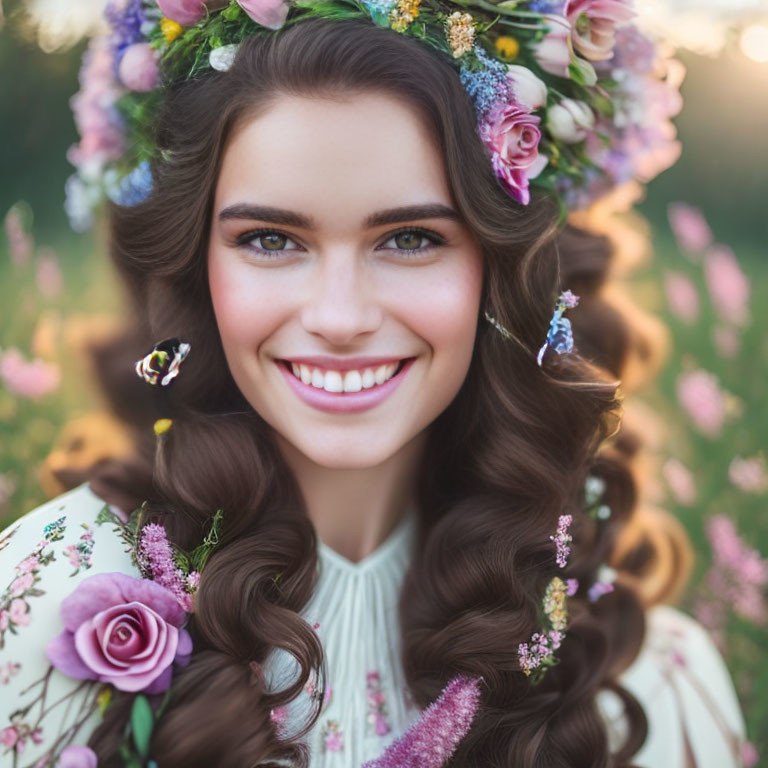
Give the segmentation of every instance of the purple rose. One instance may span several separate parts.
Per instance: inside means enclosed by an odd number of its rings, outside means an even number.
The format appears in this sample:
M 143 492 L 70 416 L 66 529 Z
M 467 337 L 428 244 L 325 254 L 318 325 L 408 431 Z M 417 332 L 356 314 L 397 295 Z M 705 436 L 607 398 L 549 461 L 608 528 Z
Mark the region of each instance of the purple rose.
M 120 61 L 118 72 L 121 81 L 129 89 L 138 92 L 147 92 L 152 90 L 157 86 L 159 73 L 158 65 L 159 51 L 153 48 L 147 43 L 134 43 L 126 48 Z
M 97 756 L 93 750 L 86 746 L 75 745 L 71 745 L 63 749 L 59 757 L 57 764 L 57 768 L 97 768 L 98 762 Z
M 491 156 L 491 162 L 497 176 L 512 196 L 524 204 L 528 204 L 530 198 L 528 180 L 538 175 L 546 164 L 547 160 L 538 154 L 538 147 L 541 136 L 539 127 L 540 117 L 530 114 L 522 105 L 512 102 L 499 102 L 490 111 L 480 126 L 480 135 Z
M 66 675 L 78 679 L 91 679 L 112 684 L 121 691 L 157 693 L 167 690 L 170 685 L 172 663 L 185 664 L 192 650 L 191 638 L 183 626 L 186 615 L 171 592 L 153 581 L 135 578 L 121 573 L 96 574 L 83 580 L 72 594 L 61 602 L 61 616 L 65 629 L 48 643 L 47 654 L 53 666 Z

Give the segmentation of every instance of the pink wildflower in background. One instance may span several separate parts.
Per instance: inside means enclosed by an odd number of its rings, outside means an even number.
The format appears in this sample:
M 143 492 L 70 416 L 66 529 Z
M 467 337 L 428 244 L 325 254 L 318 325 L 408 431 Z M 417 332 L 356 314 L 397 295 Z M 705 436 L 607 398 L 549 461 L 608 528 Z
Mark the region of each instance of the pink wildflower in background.
M 706 575 L 704 583 L 713 596 L 724 604 L 730 606 L 739 615 L 758 624 L 764 624 L 768 618 L 768 608 L 765 601 L 764 590 L 768 582 L 768 559 L 764 559 L 757 550 L 748 546 L 739 536 L 734 521 L 725 515 L 719 514 L 710 518 L 706 525 L 706 531 L 713 553 L 713 562 Z
M 702 369 L 698 369 L 693 371 L 680 374 L 677 381 L 677 398 L 697 429 L 702 433 L 712 438 L 717 437 L 722 429 L 726 414 L 726 407 L 724 394 L 715 375 Z
M 17 266 L 21 266 L 29 262 L 33 249 L 33 242 L 31 236 L 25 231 L 21 215 L 18 206 L 13 206 L 6 215 L 5 220 L 5 227 L 11 261 Z
M 728 326 L 716 326 L 712 332 L 712 339 L 716 350 L 721 357 L 728 359 L 732 359 L 738 354 L 741 344 L 741 340 L 737 330 Z
M 749 283 L 739 264 L 733 251 L 730 247 L 718 243 L 708 251 L 705 263 L 705 275 L 710 296 L 716 312 L 725 322 L 739 326 L 745 325 L 749 319 L 749 302 L 750 294 Z
M 662 473 L 670 491 L 675 501 L 679 504 L 686 506 L 692 505 L 697 500 L 697 491 L 693 475 L 690 471 L 682 462 L 675 458 L 670 458 L 662 465 Z
M 700 210 L 683 202 L 670 203 L 667 210 L 669 223 L 681 249 L 690 253 L 701 253 L 713 243 L 713 235 L 705 218 Z
M 10 391 L 19 396 L 35 399 L 42 397 L 56 390 L 60 383 L 60 372 L 57 364 L 47 362 L 37 357 L 32 362 L 25 361 L 20 351 L 15 348 L 10 348 L 0 355 L 0 377 Z
M 686 275 L 676 272 L 666 272 L 664 279 L 664 287 L 668 306 L 673 315 L 689 325 L 694 323 L 698 319 L 700 310 L 698 293 L 692 281 Z
M 50 247 L 40 248 L 37 256 L 36 275 L 36 283 L 38 288 L 42 294 L 49 298 L 55 297 L 61 294 L 63 283 L 63 279 L 56 252 Z
M 743 491 L 753 493 L 764 493 L 768 488 L 768 471 L 764 455 L 758 455 L 751 458 L 734 457 L 729 466 L 729 478 L 734 485 Z
M 758 764 L 759 760 L 759 753 L 756 748 L 751 742 L 747 741 L 742 745 L 741 754 L 741 758 L 744 768 L 752 768 Z

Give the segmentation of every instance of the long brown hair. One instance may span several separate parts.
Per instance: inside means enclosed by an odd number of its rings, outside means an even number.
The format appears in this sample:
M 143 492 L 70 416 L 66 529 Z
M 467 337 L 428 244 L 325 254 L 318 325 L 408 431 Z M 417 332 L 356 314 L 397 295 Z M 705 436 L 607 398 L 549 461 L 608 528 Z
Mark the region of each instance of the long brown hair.
M 419 524 L 416 550 L 399 603 L 403 664 L 410 695 L 425 708 L 457 672 L 485 678 L 480 711 L 449 765 L 465 768 L 563 768 L 626 766 L 645 738 L 647 722 L 641 706 L 616 680 L 636 656 L 644 635 L 644 606 L 635 582 L 651 572 L 656 556 L 653 543 L 639 535 L 616 562 L 617 541 L 634 522 L 637 490 L 630 463 L 638 445 L 619 426 L 622 369 L 632 341 L 622 316 L 599 296 L 612 256 L 608 241 L 569 226 L 558 231 L 554 204 L 542 194 L 523 207 L 499 187 L 477 134 L 473 106 L 448 58 L 410 38 L 361 20 L 311 20 L 244 41 L 231 68 L 168 87 L 154 129 L 161 156 L 153 165 L 154 190 L 146 201 L 133 207 L 110 206 L 111 256 L 127 288 L 133 319 L 120 342 L 95 348 L 96 371 L 120 415 L 136 427 L 136 460 L 101 462 L 88 472 L 95 493 L 130 510 L 144 501 L 182 547 L 195 545 L 216 509 L 224 509 L 223 541 L 204 571 L 191 624 L 195 647 L 192 662 L 175 676 L 171 705 L 154 732 L 150 755 L 163 767 L 276 765 L 277 758 L 305 766 L 309 755 L 301 740 L 319 717 L 319 708 L 291 740 L 279 740 L 269 710 L 296 698 L 312 675 L 324 685 L 323 648 L 300 612 L 312 594 L 316 577 L 317 539 L 294 478 L 279 454 L 271 430 L 239 392 L 226 365 L 207 284 L 206 258 L 215 181 L 228 140 L 241 122 L 259 116 L 281 93 L 330 97 L 369 90 L 396 94 L 423 118 L 441 148 L 455 205 L 482 246 L 486 274 L 472 365 L 458 395 L 430 427 L 418 485 Z M 516 648 L 539 629 L 539 609 L 546 585 L 555 574 L 579 579 L 580 589 L 568 604 L 571 622 L 556 665 L 536 687 L 519 669 Z M 133 375 L 131 365 L 156 341 L 173 336 L 186 340 L 194 349 L 169 391 L 153 391 Z M 567 287 L 583 298 L 572 314 L 578 355 L 549 354 L 540 368 L 535 359 L 559 291 Z M 595 696 L 606 687 L 623 699 L 630 724 L 628 740 L 612 755 Z M 129 704 L 118 697 L 90 741 L 102 765 L 111 765 Z M 275 647 L 291 652 L 302 673 L 289 690 L 268 691 L 261 666 Z M 588 473 L 603 478 L 611 517 L 600 522 L 585 514 L 584 485 Z M 573 551 L 565 572 L 556 567 L 550 536 L 565 513 L 573 514 Z M 614 591 L 592 604 L 585 595 L 604 561 L 620 568 Z M 481 315 L 487 307 L 520 341 L 505 340 Z M 173 416 L 173 428 L 156 442 L 150 426 L 157 415 Z

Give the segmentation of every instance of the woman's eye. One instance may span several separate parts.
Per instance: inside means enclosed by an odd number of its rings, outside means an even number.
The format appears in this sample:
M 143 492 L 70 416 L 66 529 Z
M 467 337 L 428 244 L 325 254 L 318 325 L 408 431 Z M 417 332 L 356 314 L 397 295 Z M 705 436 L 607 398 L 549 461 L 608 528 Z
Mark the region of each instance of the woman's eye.
M 416 229 L 406 229 L 396 233 L 383 245 L 386 247 L 388 243 L 394 243 L 393 249 L 403 251 L 409 258 L 415 255 L 428 251 L 445 242 L 440 236 L 428 230 Z M 419 245 L 426 240 L 428 245 Z
M 300 248 L 285 248 L 286 242 L 295 242 L 288 236 L 278 231 L 272 230 L 259 230 L 246 233 L 237 239 L 236 244 L 265 257 L 269 259 L 277 258 L 277 254 L 287 251 L 291 251 L 300 250 Z M 259 246 L 254 244 L 259 242 Z

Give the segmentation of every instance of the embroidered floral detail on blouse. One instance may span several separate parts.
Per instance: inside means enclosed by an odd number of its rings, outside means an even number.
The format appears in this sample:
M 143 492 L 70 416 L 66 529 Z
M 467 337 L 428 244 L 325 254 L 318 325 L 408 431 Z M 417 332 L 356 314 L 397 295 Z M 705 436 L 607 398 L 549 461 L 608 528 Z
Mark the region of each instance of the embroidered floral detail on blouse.
M 91 528 L 85 523 L 81 524 L 85 531 L 80 537 L 77 544 L 71 544 L 64 548 L 64 552 L 67 556 L 69 562 L 75 569 L 70 575 L 71 577 L 76 575 L 82 570 L 90 569 L 92 565 L 92 557 L 94 542 L 93 533 Z
M 0 685 L 7 685 L 10 681 L 11 678 L 19 672 L 21 668 L 21 664 L 17 662 L 9 662 L 0 666 Z
M 368 731 L 380 736 L 386 735 L 391 729 L 385 695 L 382 689 L 380 675 L 377 670 L 371 670 L 366 674 L 367 694 L 367 719 Z
M 321 740 L 323 752 L 327 751 L 338 752 L 342 751 L 344 746 L 343 733 L 338 720 L 328 719 L 321 729 Z
M 4 648 L 6 632 L 17 633 L 17 628 L 29 625 L 30 621 L 28 598 L 44 595 L 46 593 L 35 586 L 41 579 L 39 573 L 40 569 L 55 560 L 54 552 L 48 549 L 51 543 L 62 539 L 65 529 L 65 517 L 62 517 L 44 527 L 44 536 L 33 551 L 15 567 L 16 576 L 0 597 L 0 649 Z
M 319 700 L 321 693 L 320 689 L 316 686 L 316 680 L 312 679 L 305 685 L 304 689 L 313 700 Z M 326 685 L 325 692 L 323 696 L 323 700 L 321 706 L 321 711 L 325 710 L 329 704 L 332 693 L 332 688 L 330 685 Z
M 18 713 L 11 719 L 12 725 L 5 728 L 0 732 L 0 744 L 6 748 L 6 754 L 10 751 L 14 752 L 18 755 L 24 751 L 28 739 L 31 739 L 33 743 L 38 744 L 42 742 L 42 729 L 38 728 L 34 728 L 24 721 Z

